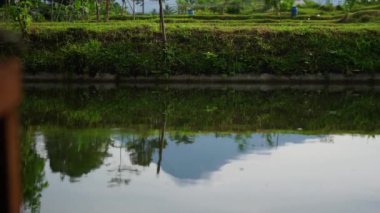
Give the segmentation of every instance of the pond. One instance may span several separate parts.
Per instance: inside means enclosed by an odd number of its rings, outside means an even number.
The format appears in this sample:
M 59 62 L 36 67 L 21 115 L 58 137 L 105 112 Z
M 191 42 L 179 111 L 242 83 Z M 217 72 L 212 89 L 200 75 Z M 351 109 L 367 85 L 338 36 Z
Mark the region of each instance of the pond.
M 22 123 L 23 203 L 22 209 L 28 212 L 219 212 L 378 212 L 380 208 L 380 170 L 377 164 L 380 160 L 380 88 L 368 86 L 330 86 L 326 85 L 310 86 L 199 86 L 164 85 L 140 87 L 128 85 L 29 85 L 25 90 L 25 98 L 21 110 Z

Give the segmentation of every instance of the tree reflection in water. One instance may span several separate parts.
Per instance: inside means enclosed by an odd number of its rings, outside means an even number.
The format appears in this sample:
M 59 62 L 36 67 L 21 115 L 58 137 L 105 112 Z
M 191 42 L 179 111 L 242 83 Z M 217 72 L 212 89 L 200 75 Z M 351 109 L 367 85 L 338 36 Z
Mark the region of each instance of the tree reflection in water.
M 20 148 L 21 148 L 22 177 L 22 182 L 23 188 L 22 192 L 23 196 L 23 210 L 29 209 L 30 212 L 39 212 L 41 194 L 44 189 L 48 187 L 48 183 L 45 178 L 44 165 L 45 167 L 45 159 L 38 155 L 36 149 L 36 142 L 34 139 L 34 132 L 29 129 L 23 129 L 21 141 L 22 141 Z
M 85 132 L 87 131 L 60 131 L 50 130 L 45 133 L 46 141 L 46 148 L 52 172 L 60 172 L 62 181 L 66 175 L 70 177 L 70 181 L 77 181 L 76 179 L 90 172 L 95 169 L 100 167 L 103 163 L 104 158 L 108 156 L 108 144 L 110 143 L 108 135 L 98 133 L 95 131 Z
M 124 143 L 124 139 L 122 135 L 120 135 L 120 138 L 116 139 L 115 137 L 111 137 L 111 141 L 110 146 L 111 146 L 119 150 L 119 163 L 117 167 L 118 168 L 110 169 L 107 171 L 115 174 L 114 175 L 110 180 L 108 183 L 109 188 L 110 187 L 115 187 L 123 185 L 127 185 L 130 183 L 131 179 L 127 177 L 123 177 L 125 172 L 132 173 L 139 175 L 140 171 L 136 168 L 127 165 L 123 165 L 122 156 L 122 150 L 125 146 Z

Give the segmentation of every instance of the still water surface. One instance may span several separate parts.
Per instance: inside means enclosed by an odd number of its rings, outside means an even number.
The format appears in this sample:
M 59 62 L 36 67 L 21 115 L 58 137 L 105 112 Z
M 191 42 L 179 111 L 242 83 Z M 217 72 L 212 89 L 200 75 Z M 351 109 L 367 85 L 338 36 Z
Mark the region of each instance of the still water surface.
M 234 91 L 226 103 L 223 96 L 232 91 L 176 91 L 171 95 L 172 90 L 138 89 L 123 89 L 117 98 L 110 96 L 108 92 L 90 89 L 45 91 L 28 89 L 23 109 L 24 123 L 24 185 L 25 211 L 42 212 L 232 212 L 380 212 L 380 170 L 378 166 L 380 159 L 380 139 L 377 113 L 380 95 L 375 91 L 355 92 L 301 91 L 285 90 L 268 92 L 258 91 Z M 253 109 L 241 103 L 261 103 Z M 77 122 L 75 116 L 92 122 Z M 89 104 L 78 103 L 83 96 Z M 365 111 L 357 109 L 353 106 L 366 106 Z M 86 114 L 99 114 L 97 120 Z M 63 102 L 59 100 L 63 93 L 67 95 Z M 198 108 L 189 107 L 193 102 Z M 108 101 L 114 105 L 105 107 Z M 62 115 L 54 110 L 65 111 Z M 129 101 L 123 102 L 121 95 Z M 101 108 L 98 112 L 91 107 Z M 60 118 L 64 115 L 73 119 Z M 125 103 L 121 106 L 114 103 Z M 38 112 L 39 116 L 32 118 Z

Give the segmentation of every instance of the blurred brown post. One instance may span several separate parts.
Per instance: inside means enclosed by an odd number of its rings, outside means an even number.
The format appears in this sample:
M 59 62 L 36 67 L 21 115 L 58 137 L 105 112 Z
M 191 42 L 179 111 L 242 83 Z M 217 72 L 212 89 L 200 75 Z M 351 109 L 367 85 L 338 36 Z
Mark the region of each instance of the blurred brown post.
M 19 145 L 18 134 L 19 136 L 18 127 L 18 114 L 17 109 L 21 99 L 21 68 L 20 61 L 16 58 L 10 58 L 0 62 L 0 159 L 1 172 L 0 177 L 1 184 L 0 188 L 1 192 L 1 207 L 0 205 L 1 212 L 6 212 L 13 213 L 20 212 L 21 199 L 20 174 L 21 173 L 20 166 Z

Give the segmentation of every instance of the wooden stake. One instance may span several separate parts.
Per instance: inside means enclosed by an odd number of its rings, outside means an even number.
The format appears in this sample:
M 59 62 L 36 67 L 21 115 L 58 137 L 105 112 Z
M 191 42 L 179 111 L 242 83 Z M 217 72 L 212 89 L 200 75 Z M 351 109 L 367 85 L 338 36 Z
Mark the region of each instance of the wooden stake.
M 164 13 L 162 1 L 164 0 L 159 0 L 159 8 L 160 24 L 160 29 L 162 36 L 162 40 L 165 46 L 167 40 L 166 35 L 164 20 Z
M 1 202 L 1 208 L 4 212 L 15 213 L 20 212 L 21 198 L 21 189 L 20 185 L 21 181 L 20 174 L 21 173 L 20 166 L 19 145 L 18 134 L 19 136 L 18 127 L 18 117 L 17 108 L 21 99 L 21 68 L 20 61 L 14 58 L 0 63 L 0 142 L 2 161 L 1 166 L 3 170 L 1 173 L 1 192 L 6 199 Z

